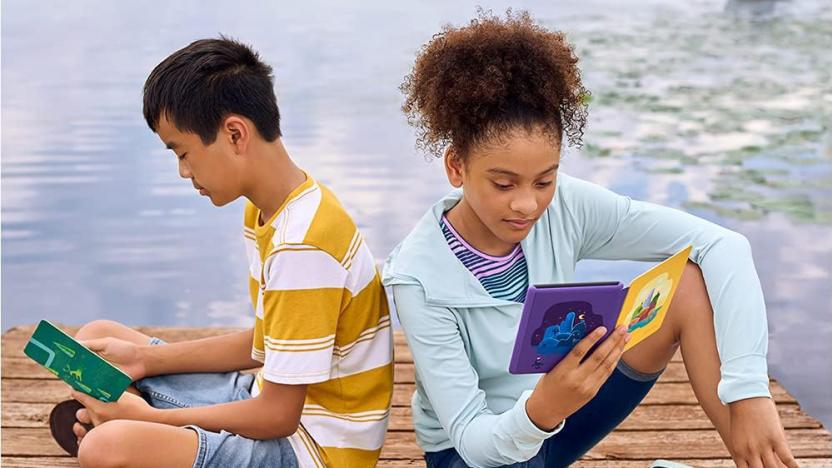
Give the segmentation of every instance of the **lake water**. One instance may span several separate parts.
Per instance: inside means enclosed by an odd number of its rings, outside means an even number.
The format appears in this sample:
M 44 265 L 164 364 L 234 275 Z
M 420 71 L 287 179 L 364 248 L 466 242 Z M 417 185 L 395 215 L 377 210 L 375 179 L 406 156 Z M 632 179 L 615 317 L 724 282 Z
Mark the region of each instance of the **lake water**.
M 2 329 L 44 318 L 74 325 L 104 316 L 135 325 L 203 326 L 252 324 L 241 230 L 242 202 L 217 210 L 178 177 L 175 158 L 146 127 L 141 114 L 141 87 L 149 71 L 168 54 L 193 40 L 225 33 L 254 45 L 275 69 L 285 144 L 296 162 L 334 189 L 356 219 L 377 259 L 383 259 L 433 201 L 448 191 L 441 164 L 428 162 L 414 148 L 414 135 L 401 113 L 398 87 L 422 44 L 445 23 L 461 24 L 475 14 L 474 3 L 427 1 L 405 7 L 397 2 L 360 2 L 360 7 L 316 2 L 248 2 L 238 4 L 195 2 L 71 2 L 40 9 L 20 0 L 2 3 Z M 832 427 L 832 229 L 832 4 L 825 1 L 598 1 L 517 3 L 547 26 L 567 32 L 581 59 L 584 82 L 593 94 L 584 149 L 567 151 L 562 170 L 634 197 L 681 208 L 739 231 L 750 239 L 766 296 L 770 331 L 770 371 L 800 400 L 806 410 Z M 630 279 L 648 267 L 634 262 L 586 262 L 578 267 L 581 279 Z M 483 2 L 484 7 L 502 11 L 500 3 Z

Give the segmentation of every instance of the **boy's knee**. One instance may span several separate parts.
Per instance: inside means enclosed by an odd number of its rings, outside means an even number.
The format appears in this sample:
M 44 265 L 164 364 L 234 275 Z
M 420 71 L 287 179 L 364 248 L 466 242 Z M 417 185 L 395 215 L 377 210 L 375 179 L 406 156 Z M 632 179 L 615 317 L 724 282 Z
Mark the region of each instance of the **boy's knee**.
M 127 466 L 129 462 L 125 457 L 123 451 L 119 450 L 124 444 L 127 439 L 126 421 L 112 420 L 99 425 L 86 434 L 79 447 L 78 456 L 78 462 L 82 468 L 114 468 Z
M 94 320 L 82 326 L 78 331 L 75 336 L 76 339 L 83 340 L 93 339 L 113 336 L 117 335 L 119 330 L 125 328 L 126 326 L 118 322 L 110 320 Z

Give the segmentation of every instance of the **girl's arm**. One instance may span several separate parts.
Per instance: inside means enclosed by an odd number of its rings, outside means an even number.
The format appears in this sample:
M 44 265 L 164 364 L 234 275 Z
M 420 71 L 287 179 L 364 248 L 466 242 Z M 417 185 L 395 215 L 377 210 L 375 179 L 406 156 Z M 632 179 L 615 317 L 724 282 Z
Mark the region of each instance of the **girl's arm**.
M 687 245 L 692 244 L 691 260 L 701 268 L 713 310 L 717 347 L 722 365 L 718 396 L 724 404 L 755 397 L 770 397 L 766 360 L 768 337 L 766 310 L 761 286 L 753 262 L 750 245 L 745 236 L 684 212 L 650 203 L 632 200 L 589 182 L 564 176 L 559 178 L 563 222 L 579 237 L 575 260 L 587 259 L 660 261 L 665 259 Z
M 526 412 L 526 402 L 532 391 L 525 392 L 511 409 L 501 414 L 495 414 L 488 408 L 484 391 L 479 388 L 477 373 L 468 360 L 455 318 L 449 309 L 426 304 L 423 289 L 417 285 L 397 285 L 392 287 L 394 302 L 412 354 L 417 373 L 423 388 L 440 422 L 447 432 L 457 451 L 468 465 L 475 467 L 506 465 L 530 459 L 538 452 L 544 440 L 558 432 L 559 428 L 551 432 L 543 432 L 531 421 Z

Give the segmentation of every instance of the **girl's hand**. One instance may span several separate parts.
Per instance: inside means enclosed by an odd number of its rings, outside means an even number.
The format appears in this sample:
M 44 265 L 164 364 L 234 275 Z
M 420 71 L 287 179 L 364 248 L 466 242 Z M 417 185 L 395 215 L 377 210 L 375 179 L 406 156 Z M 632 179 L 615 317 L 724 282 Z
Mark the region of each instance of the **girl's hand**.
M 630 337 L 622 326 L 607 338 L 585 361 L 581 362 L 592 347 L 599 341 L 606 331 L 605 327 L 600 327 L 581 340 L 561 362 L 541 378 L 526 404 L 526 410 L 532 422 L 543 430 L 552 430 L 564 419 L 575 412 L 595 396 L 600 388 L 614 370 L 623 352 L 624 346 Z
M 736 464 L 740 468 L 780 468 L 785 466 L 791 468 L 797 468 L 798 466 L 785 439 L 785 434 L 777 412 L 776 406 L 770 398 L 751 398 L 730 403 L 730 437 L 732 448 L 732 455 Z
M 147 368 L 144 357 L 141 350 L 141 346 L 131 342 L 111 337 L 95 339 L 81 341 L 81 343 L 115 365 L 130 376 L 134 382 L 147 376 Z
M 92 422 L 95 427 L 107 421 L 117 419 L 122 419 L 142 421 L 152 421 L 152 415 L 156 410 L 152 407 L 142 398 L 132 393 L 125 391 L 117 402 L 103 402 L 89 395 L 73 390 L 71 396 L 85 406 L 86 413 L 85 418 Z

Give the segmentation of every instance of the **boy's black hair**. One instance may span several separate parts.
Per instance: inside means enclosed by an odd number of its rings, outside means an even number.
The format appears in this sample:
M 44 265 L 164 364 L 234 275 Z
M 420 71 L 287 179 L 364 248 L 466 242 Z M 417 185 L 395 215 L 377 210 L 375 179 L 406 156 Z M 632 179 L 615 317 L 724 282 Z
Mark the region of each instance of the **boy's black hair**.
M 198 134 L 205 145 L 215 142 L 222 119 L 232 113 L 247 117 L 252 120 L 261 136 L 269 142 L 281 136 L 279 112 L 273 87 L 272 68 L 261 61 L 260 56 L 247 45 L 221 35 L 219 39 L 206 39 L 198 40 L 172 54 L 155 67 L 145 82 L 143 94 L 143 113 L 149 127 L 155 132 L 162 113 L 181 131 Z

